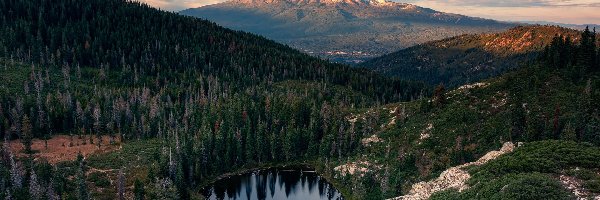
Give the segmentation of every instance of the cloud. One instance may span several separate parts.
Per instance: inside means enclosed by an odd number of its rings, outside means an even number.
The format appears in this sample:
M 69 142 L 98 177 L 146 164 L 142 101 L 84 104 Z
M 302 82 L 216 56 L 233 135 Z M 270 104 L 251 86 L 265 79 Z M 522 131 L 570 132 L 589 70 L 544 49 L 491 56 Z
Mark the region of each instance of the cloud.
M 597 0 L 410 0 L 402 2 L 415 4 L 424 7 L 430 8 L 441 11 L 466 15 L 506 21 L 542 21 L 577 24 L 600 24 L 600 2 Z
M 490 7 L 563 7 L 565 6 L 570 7 L 574 6 L 599 7 L 600 3 L 598 0 L 408 0 L 407 3 L 435 3 L 451 5 L 458 6 L 467 6 Z

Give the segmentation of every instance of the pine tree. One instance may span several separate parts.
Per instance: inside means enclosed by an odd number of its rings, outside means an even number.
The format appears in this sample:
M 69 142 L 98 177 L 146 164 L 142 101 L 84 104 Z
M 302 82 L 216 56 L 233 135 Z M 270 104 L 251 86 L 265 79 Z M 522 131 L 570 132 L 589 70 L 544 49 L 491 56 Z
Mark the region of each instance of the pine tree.
M 22 128 L 21 141 L 24 146 L 25 150 L 25 153 L 30 154 L 34 153 L 32 151 L 31 145 L 32 147 L 32 140 L 33 136 L 32 135 L 32 126 L 30 122 L 29 117 L 26 115 L 25 115 L 22 120 Z
M 600 71 L 600 49 L 597 49 L 596 64 L 595 71 Z
M 507 100 L 511 112 L 509 113 L 510 121 L 509 127 L 508 140 L 513 141 L 520 141 L 525 134 L 527 125 L 526 105 L 523 101 L 523 95 L 522 95 L 525 90 L 523 87 L 524 83 L 521 83 L 519 79 L 513 78 L 507 80 L 515 84 L 510 88 L 509 93 Z
M 155 183 L 154 188 L 152 191 L 153 199 L 161 199 L 178 200 L 180 199 L 179 194 L 172 181 L 168 178 L 163 178 L 165 179 L 157 179 Z
M 316 104 L 313 104 L 312 108 L 311 106 L 311 110 L 308 129 L 309 133 L 308 147 L 308 152 L 309 156 L 314 156 L 318 155 L 319 149 L 319 143 L 318 141 L 321 134 L 320 131 L 321 126 L 320 123 L 320 118 L 319 111 L 316 106 Z
M 46 193 L 46 198 L 49 200 L 58 200 L 60 199 L 56 193 L 54 189 L 54 179 L 51 179 L 47 186 Z
M 175 159 L 173 158 L 173 154 L 171 149 L 169 147 L 169 153 L 168 170 L 169 178 L 174 179 L 176 174 L 177 169 L 177 165 Z
M 90 198 L 88 189 L 86 181 L 86 174 L 85 176 L 86 170 L 86 166 L 85 161 L 82 154 L 80 152 L 77 157 L 77 160 L 79 164 L 79 168 L 77 174 L 77 194 L 78 200 L 89 200 Z
M 595 31 L 591 32 L 587 26 L 586 28 L 582 34 L 579 48 L 578 57 L 578 61 L 577 63 L 581 66 L 586 68 L 587 69 L 593 69 L 595 65 L 596 49 L 596 41 L 595 37 L 596 37 Z
M 11 193 L 9 189 L 7 187 L 5 194 L 5 200 L 12 200 L 13 199 Z
M 257 136 L 256 142 L 257 141 L 256 151 L 257 153 L 257 161 L 260 163 L 266 160 L 267 158 L 267 153 L 266 153 L 269 148 L 268 147 L 268 139 L 267 141 L 265 126 L 263 121 L 259 119 L 258 122 L 256 134 Z
M 38 181 L 37 174 L 32 170 L 31 172 L 29 186 L 29 190 L 30 198 L 33 200 L 40 200 L 43 194 L 43 190 L 41 186 Z
M 23 177 L 24 173 L 22 169 L 20 164 L 17 162 L 15 162 L 14 157 L 11 153 L 10 155 L 10 160 L 11 166 L 10 173 L 12 186 L 15 188 L 21 188 L 23 183 Z
M 120 169 L 119 171 L 117 183 L 117 194 L 118 200 L 124 200 L 125 198 L 124 194 L 125 192 L 125 177 L 123 171 L 123 169 Z
M 440 107 L 444 105 L 445 103 L 446 98 L 445 95 L 446 90 L 443 84 L 441 84 L 436 87 L 434 92 L 432 101 L 436 107 Z
M 553 120 L 553 129 L 554 139 L 560 139 L 562 131 L 562 125 L 560 121 L 560 117 L 561 113 L 559 105 L 557 104 L 555 108 L 555 110 Z
M 376 182 L 375 175 L 371 172 L 367 172 L 363 177 L 363 185 L 366 189 L 365 194 L 362 199 L 367 200 L 378 200 L 383 199 L 383 194 L 380 188 L 380 184 Z
M 577 136 L 575 128 L 570 124 L 572 123 L 567 123 L 566 127 L 565 125 L 565 130 L 563 134 L 561 135 L 560 139 L 562 140 L 577 141 Z
M 138 179 L 136 179 L 134 183 L 134 200 L 145 200 L 145 193 L 144 184 Z
M 93 114 L 94 124 L 93 122 L 94 131 L 96 135 L 97 139 L 97 144 L 98 148 L 100 148 L 102 141 L 102 137 L 100 132 L 102 127 L 101 120 L 100 122 L 101 115 L 101 111 L 99 103 L 98 105 L 97 103 L 95 107 L 94 105 L 92 116 Z M 90 139 L 91 143 L 93 143 L 93 139 L 91 137 Z

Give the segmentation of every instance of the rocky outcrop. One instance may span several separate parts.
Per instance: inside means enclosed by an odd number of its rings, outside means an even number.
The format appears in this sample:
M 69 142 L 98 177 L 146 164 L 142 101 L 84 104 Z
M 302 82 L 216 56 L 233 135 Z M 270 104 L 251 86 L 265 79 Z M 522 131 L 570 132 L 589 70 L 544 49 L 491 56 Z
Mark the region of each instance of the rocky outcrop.
M 457 189 L 459 192 L 469 188 L 466 182 L 471 176 L 463 169 L 466 167 L 475 165 L 476 166 L 484 164 L 491 160 L 495 159 L 502 155 L 514 151 L 515 145 L 510 142 L 506 142 L 500 150 L 489 152 L 478 160 L 474 162 L 467 163 L 459 166 L 453 167 L 441 173 L 439 177 L 434 180 L 426 182 L 421 182 L 413 185 L 411 189 L 407 195 L 389 199 L 390 200 L 424 200 L 429 198 L 433 193 L 449 189 Z
M 577 200 L 600 200 L 600 194 L 591 192 L 590 190 L 584 187 L 584 181 L 576 177 L 567 175 L 568 174 L 561 174 L 558 178 L 561 184 L 574 195 Z M 581 169 L 578 168 L 574 169 L 576 170 L 576 171 Z
M 351 162 L 335 167 L 334 169 L 337 173 L 343 177 L 343 176 L 350 175 L 356 175 L 362 177 L 367 173 L 373 170 L 379 170 L 383 167 L 380 165 L 374 164 L 367 161 L 358 161 L 356 162 Z
M 379 136 L 375 134 L 367 138 L 363 138 L 361 141 L 361 142 L 365 147 L 369 147 L 373 144 L 383 142 L 384 140 L 380 138 L 379 137 Z

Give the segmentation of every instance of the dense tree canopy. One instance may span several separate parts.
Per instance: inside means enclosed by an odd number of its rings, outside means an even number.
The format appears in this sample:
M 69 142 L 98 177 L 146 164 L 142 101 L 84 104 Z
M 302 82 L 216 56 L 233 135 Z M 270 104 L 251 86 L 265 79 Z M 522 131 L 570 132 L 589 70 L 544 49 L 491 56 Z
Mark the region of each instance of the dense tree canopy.
M 189 189 L 193 189 L 204 177 L 210 177 L 242 167 L 267 163 L 288 162 L 322 156 L 339 158 L 353 154 L 359 149 L 361 136 L 353 133 L 342 114 L 347 110 L 389 102 L 414 99 L 428 92 L 422 84 L 390 79 L 362 69 L 355 69 L 313 58 L 288 47 L 251 34 L 229 30 L 210 22 L 154 9 L 136 1 L 112 0 L 8 0 L 0 2 L 0 79 L 0 133 L 8 140 L 19 138 L 28 146 L 32 137 L 43 138 L 58 134 L 102 139 L 102 135 L 110 135 L 113 142 L 120 138 L 125 141 L 159 137 L 168 151 L 159 156 L 160 165 L 152 168 L 157 189 L 148 191 L 147 196 L 177 195 L 187 200 Z M 60 196 L 89 198 L 84 170 L 84 161 L 80 161 L 76 183 L 56 178 L 56 183 L 65 187 L 52 187 L 49 175 L 44 175 L 39 184 L 51 188 Z M 32 194 L 16 187 L 16 183 L 7 185 L 12 189 L 0 191 L 0 198 L 10 195 L 17 199 L 28 199 Z M 19 168 L 21 161 L 17 160 L 14 165 L 8 164 L 5 169 L 14 168 L 14 177 L 25 176 L 34 170 L 29 160 L 24 160 L 25 167 Z M 19 152 L 4 151 L 7 158 Z M 173 195 L 173 188 L 180 192 Z

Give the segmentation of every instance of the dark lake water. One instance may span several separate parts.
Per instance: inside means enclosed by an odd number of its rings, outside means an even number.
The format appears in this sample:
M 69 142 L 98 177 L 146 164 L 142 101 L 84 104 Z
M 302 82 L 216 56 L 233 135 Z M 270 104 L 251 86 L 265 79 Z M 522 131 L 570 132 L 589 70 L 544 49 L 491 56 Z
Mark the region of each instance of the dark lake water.
M 341 193 L 323 178 L 313 171 L 307 170 L 293 170 L 272 169 L 268 170 L 263 170 L 222 179 L 214 183 L 213 185 L 203 189 L 204 196 L 211 200 L 343 200 Z

